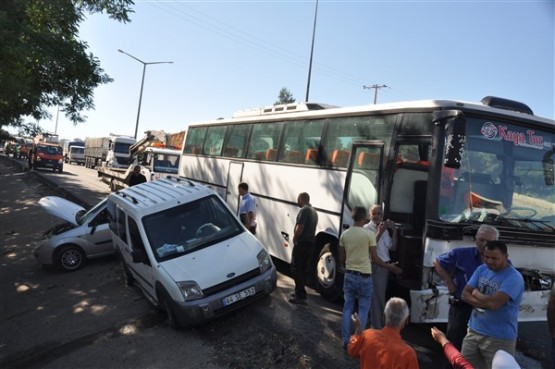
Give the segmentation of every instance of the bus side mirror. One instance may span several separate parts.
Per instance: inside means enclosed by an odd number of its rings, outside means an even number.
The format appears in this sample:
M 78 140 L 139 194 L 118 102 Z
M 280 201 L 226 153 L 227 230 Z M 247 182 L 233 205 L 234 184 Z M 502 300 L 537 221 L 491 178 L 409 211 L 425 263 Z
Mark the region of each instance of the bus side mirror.
M 545 185 L 549 186 L 553 186 L 555 182 L 555 172 L 554 163 L 553 159 L 549 158 L 546 158 L 542 160 L 543 171 L 544 175 L 544 179 Z
M 443 111 L 435 111 L 433 114 L 433 123 L 437 125 L 443 125 L 446 132 L 446 137 L 444 161 L 444 166 L 447 167 L 457 169 L 461 167 L 462 154 L 466 139 L 466 120 L 463 112 L 456 110 L 447 110 Z

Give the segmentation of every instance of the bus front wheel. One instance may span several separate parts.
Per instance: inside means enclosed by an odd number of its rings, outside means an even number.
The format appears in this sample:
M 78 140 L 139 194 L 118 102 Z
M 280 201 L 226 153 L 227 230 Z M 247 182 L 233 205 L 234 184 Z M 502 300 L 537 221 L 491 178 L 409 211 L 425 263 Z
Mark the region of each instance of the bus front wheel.
M 318 286 L 318 290 L 323 298 L 329 301 L 338 301 L 342 296 L 342 282 L 343 280 L 342 275 L 339 271 L 339 261 L 337 253 L 334 253 L 330 244 L 326 244 L 322 249 L 318 258 L 316 268 L 316 275 Z

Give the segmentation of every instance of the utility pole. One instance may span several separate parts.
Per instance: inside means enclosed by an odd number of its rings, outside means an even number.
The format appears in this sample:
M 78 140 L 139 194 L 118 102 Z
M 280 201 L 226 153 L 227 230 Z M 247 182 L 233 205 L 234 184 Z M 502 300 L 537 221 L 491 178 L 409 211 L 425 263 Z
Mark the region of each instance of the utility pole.
M 371 86 L 363 86 L 364 89 L 375 89 L 374 96 L 374 102 L 372 103 L 376 104 L 377 102 L 377 97 L 378 89 L 383 88 L 389 87 L 384 84 L 380 85 L 375 84 Z

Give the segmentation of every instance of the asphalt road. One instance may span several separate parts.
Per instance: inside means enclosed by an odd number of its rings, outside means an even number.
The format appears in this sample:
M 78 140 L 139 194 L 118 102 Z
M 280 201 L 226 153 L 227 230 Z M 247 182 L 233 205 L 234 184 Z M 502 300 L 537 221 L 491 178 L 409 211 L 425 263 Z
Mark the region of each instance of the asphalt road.
M 167 327 L 162 316 L 155 311 L 136 289 L 124 287 L 115 258 L 95 260 L 78 272 L 67 274 L 40 268 L 32 255 L 32 251 L 42 232 L 58 222 L 35 204 L 39 198 L 48 195 L 61 195 L 84 206 L 93 205 L 109 193 L 108 185 L 99 181 L 94 170 L 66 164 L 62 174 L 45 171 L 34 173 L 18 173 L 8 166 L 8 162 L 3 156 L 0 161 L 1 188 L 0 227 L 2 232 L 0 278 L 2 297 L 0 304 L 0 366 L 14 368 L 252 368 L 358 368 L 358 362 L 345 356 L 340 341 L 341 306 L 324 301 L 312 291 L 308 306 L 291 306 L 286 300 L 294 282 L 287 275 L 287 269 L 280 265 L 278 287 L 271 297 L 216 322 L 190 330 L 176 332 Z M 552 368 L 544 357 L 548 356 L 550 343 L 545 322 L 521 324 L 517 359 L 524 369 Z M 403 333 L 403 338 L 417 350 L 421 369 L 438 368 L 442 353 L 431 339 L 427 325 L 411 325 Z M 260 361 L 248 346 L 255 345 L 265 341 L 266 350 L 274 355 L 269 361 Z M 51 187 L 37 185 L 36 178 L 43 178 Z M 241 359 L 249 353 L 252 358 Z

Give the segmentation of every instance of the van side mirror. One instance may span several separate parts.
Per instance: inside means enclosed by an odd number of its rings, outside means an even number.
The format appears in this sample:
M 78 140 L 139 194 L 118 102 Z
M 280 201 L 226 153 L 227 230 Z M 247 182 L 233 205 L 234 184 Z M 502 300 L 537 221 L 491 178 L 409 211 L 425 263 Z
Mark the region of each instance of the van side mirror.
M 433 114 L 433 123 L 437 125 L 443 125 L 446 132 L 445 138 L 446 137 L 444 161 L 444 166 L 447 167 L 457 169 L 461 167 L 462 154 L 466 139 L 466 119 L 463 112 L 458 110 L 445 110 L 443 111 L 435 111 Z

